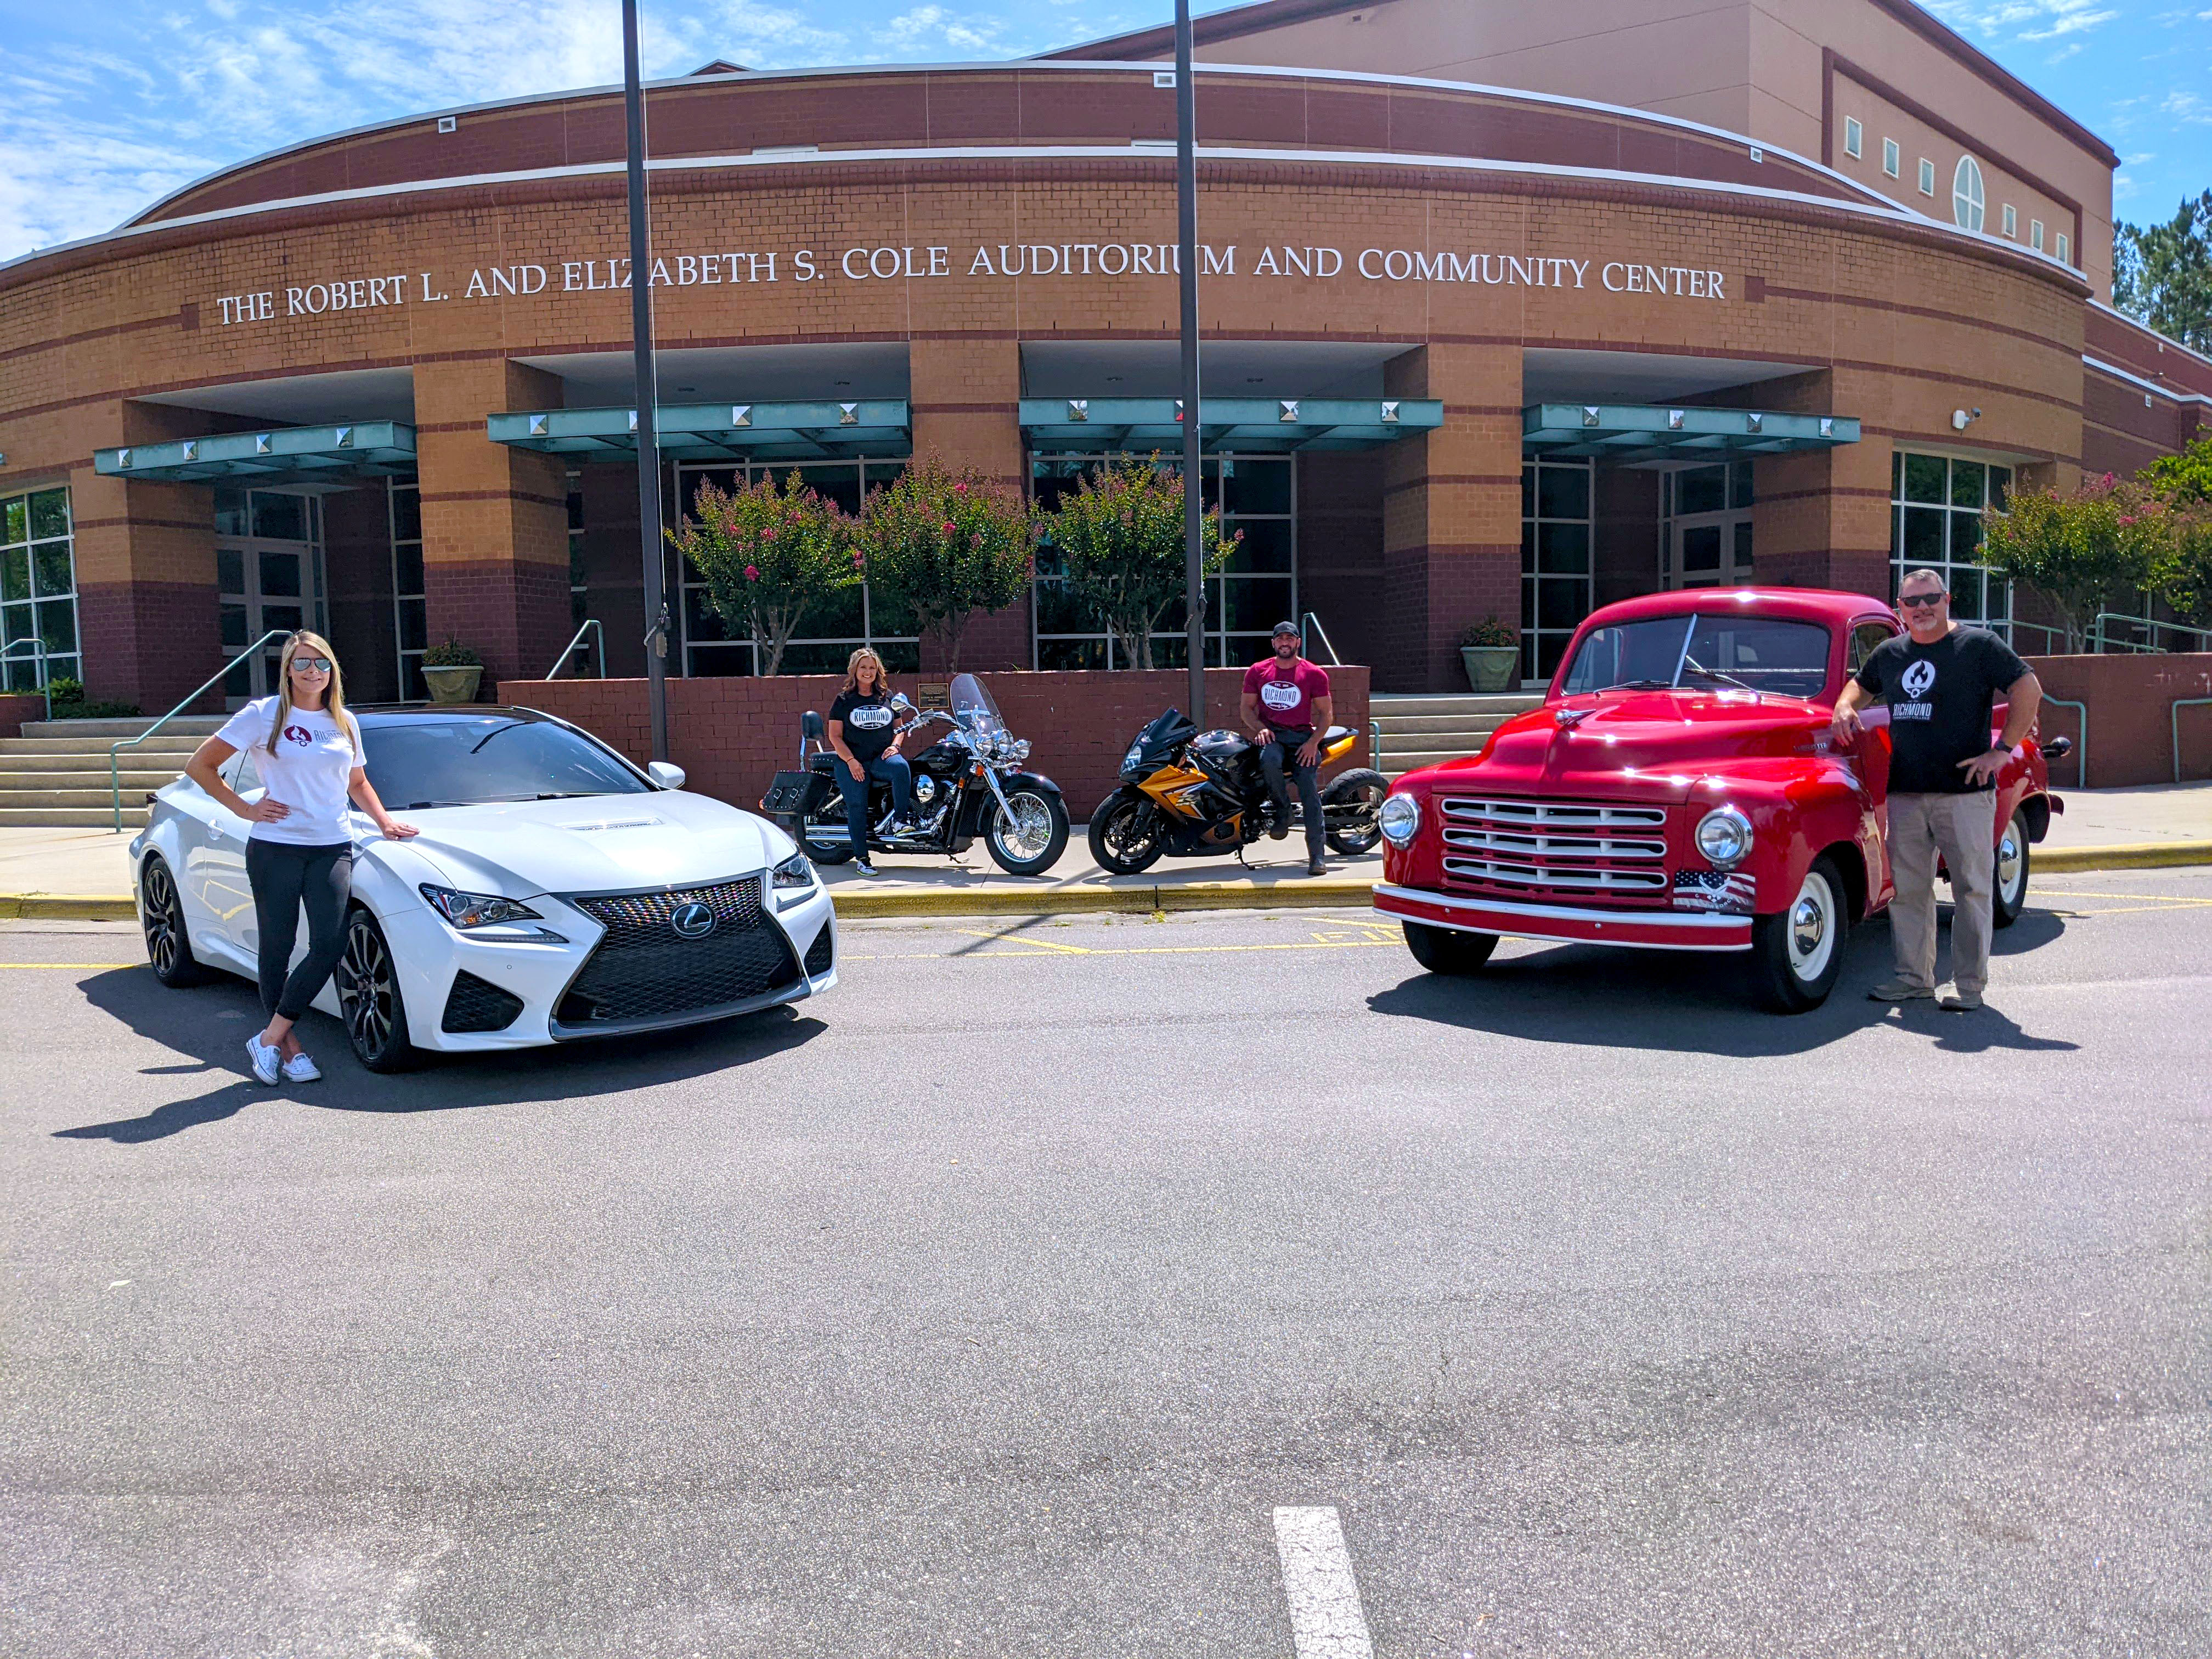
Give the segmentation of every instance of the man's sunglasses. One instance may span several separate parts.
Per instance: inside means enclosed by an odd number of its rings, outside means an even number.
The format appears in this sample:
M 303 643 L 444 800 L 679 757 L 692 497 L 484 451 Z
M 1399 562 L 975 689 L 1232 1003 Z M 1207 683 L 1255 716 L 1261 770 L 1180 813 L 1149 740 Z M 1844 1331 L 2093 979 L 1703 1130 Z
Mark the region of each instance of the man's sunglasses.
M 1934 607 L 1943 602 L 1948 597 L 1946 592 L 1939 591 L 1936 592 L 1900 597 L 1899 602 L 1899 607 L 1911 608 Z
M 298 655 L 292 659 L 290 667 L 295 672 L 325 673 L 331 672 L 333 665 L 327 657 Z

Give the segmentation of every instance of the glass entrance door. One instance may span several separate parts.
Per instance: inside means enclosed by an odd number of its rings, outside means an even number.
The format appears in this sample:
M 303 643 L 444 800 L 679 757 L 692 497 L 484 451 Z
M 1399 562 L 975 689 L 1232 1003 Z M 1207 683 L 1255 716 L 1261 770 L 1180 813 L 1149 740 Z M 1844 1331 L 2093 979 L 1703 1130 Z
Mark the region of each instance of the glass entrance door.
M 319 500 L 313 495 L 285 491 L 220 489 L 216 495 L 217 561 L 222 641 L 226 656 L 235 653 L 270 629 L 327 631 Z M 224 678 L 226 706 L 233 708 L 276 690 L 282 641 L 272 641 L 260 652 L 239 662 Z
M 1664 477 L 1665 584 L 1671 588 L 1743 586 L 1753 581 L 1752 466 L 1747 461 L 1674 470 Z

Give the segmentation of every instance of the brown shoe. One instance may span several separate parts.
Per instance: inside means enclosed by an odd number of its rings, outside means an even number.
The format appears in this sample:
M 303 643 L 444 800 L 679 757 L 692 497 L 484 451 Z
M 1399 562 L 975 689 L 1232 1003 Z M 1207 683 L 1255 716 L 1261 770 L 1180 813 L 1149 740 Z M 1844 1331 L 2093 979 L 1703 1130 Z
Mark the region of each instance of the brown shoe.
M 1913 1000 L 1931 999 L 1936 995 L 1933 988 L 1916 985 L 1900 979 L 1892 979 L 1869 988 L 1867 994 L 1869 1000 L 1890 1003 L 1899 1003 Z
M 1939 998 L 1938 1007 L 1946 1012 L 1972 1012 L 1980 1010 L 1985 1006 L 1981 992 L 1960 990 L 1954 988 L 1952 992 Z

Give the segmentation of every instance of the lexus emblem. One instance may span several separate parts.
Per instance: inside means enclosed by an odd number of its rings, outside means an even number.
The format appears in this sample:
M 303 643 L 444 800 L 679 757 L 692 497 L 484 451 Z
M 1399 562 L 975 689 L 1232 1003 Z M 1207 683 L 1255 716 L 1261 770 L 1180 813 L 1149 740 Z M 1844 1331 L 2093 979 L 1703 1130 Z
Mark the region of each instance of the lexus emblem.
M 684 939 L 698 939 L 705 937 L 713 932 L 716 925 L 716 918 L 711 908 L 704 903 L 695 900 L 684 903 L 674 909 L 670 920 L 673 931 Z

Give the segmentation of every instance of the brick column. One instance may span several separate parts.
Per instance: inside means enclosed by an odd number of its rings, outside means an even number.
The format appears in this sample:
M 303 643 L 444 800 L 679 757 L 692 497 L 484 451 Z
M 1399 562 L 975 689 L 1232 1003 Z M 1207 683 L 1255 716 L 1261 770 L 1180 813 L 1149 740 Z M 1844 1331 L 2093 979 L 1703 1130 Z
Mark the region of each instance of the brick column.
M 1867 430 L 1859 442 L 1831 449 L 1756 459 L 1754 465 L 1753 572 L 1761 584 L 1832 588 L 1886 598 L 1889 592 L 1891 442 L 1881 431 L 1887 414 L 1887 393 L 1876 377 L 1844 370 L 1824 370 L 1742 388 L 1741 405 L 1799 414 L 1856 416 Z
M 1521 354 L 1518 347 L 1430 345 L 1395 358 L 1384 369 L 1387 397 L 1443 400 L 1445 424 L 1433 434 L 1399 441 L 1384 450 L 1382 651 L 1374 665 L 1376 688 L 1393 692 L 1464 689 L 1456 641 L 1464 626 L 1491 615 L 1517 627 L 1520 612 Z
M 933 453 L 953 470 L 970 467 L 1019 491 L 1025 487 L 1023 444 L 1018 422 L 1020 368 L 1018 343 L 1011 339 L 961 338 L 947 340 L 916 339 L 909 343 L 910 405 L 916 459 Z M 963 638 L 961 667 L 965 670 L 1026 669 L 1031 665 L 1030 607 L 1024 600 L 998 612 L 972 617 Z M 939 650 L 925 641 L 923 662 L 926 672 L 941 672 L 945 666 Z
M 419 363 L 415 376 L 428 640 L 434 645 L 450 635 L 482 653 L 487 681 L 541 678 L 569 635 L 565 468 L 557 459 L 492 443 L 485 435 L 486 415 L 501 410 L 557 408 L 563 402 L 559 378 L 503 359 Z
M 209 486 L 131 481 L 94 474 L 88 459 L 69 470 L 80 638 L 88 698 L 137 703 L 149 715 L 165 713 L 222 665 L 212 491 Z M 125 401 L 106 407 L 76 439 L 85 457 L 96 447 L 152 443 L 203 434 L 221 423 L 199 411 Z M 200 707 L 221 708 L 219 687 Z

